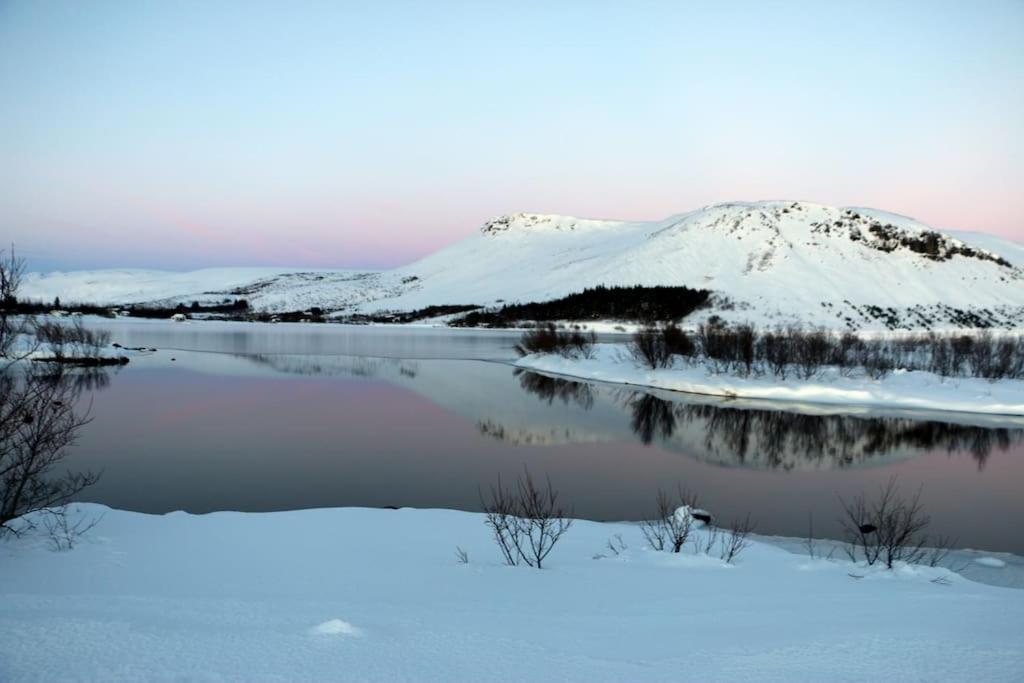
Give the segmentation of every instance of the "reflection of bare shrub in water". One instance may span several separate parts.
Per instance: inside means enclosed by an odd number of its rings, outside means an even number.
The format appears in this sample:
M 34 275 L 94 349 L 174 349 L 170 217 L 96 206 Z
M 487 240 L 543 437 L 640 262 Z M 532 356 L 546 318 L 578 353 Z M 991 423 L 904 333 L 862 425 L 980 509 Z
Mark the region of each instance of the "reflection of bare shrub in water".
M 22 373 L 8 372 L 0 374 L 0 531 L 19 533 L 27 529 L 26 525 L 15 521 L 25 515 L 50 508 L 61 508 L 82 490 L 95 482 L 98 476 L 90 473 L 63 472 L 61 466 L 82 427 L 89 422 L 88 416 L 77 411 L 75 406 L 80 392 L 72 378 L 75 373 L 67 373 L 59 367 L 41 369 L 37 366 L 26 369 Z
M 67 373 L 66 380 L 71 384 L 73 392 L 77 395 L 82 393 L 99 391 L 108 388 L 110 384 L 110 375 L 107 369 L 99 367 L 93 367 L 91 368 L 83 368 L 74 370 Z
M 704 449 L 719 460 L 778 469 L 792 469 L 805 462 L 822 463 L 840 467 L 850 466 L 872 458 L 886 456 L 901 448 L 925 451 L 968 452 L 982 467 L 993 449 L 1004 450 L 1024 441 L 1024 430 L 963 425 L 898 417 L 866 417 L 847 415 L 813 415 L 775 410 L 741 409 L 712 404 L 693 404 L 675 403 L 644 392 L 616 392 L 613 398 L 631 413 L 631 428 L 642 443 L 651 444 L 657 438 L 669 441 L 684 423 L 703 433 Z M 575 404 L 586 410 L 592 409 L 598 389 L 590 384 L 524 371 L 516 371 L 521 387 L 550 404 L 557 398 L 567 405 Z
M 648 394 L 637 394 L 631 403 L 632 411 L 632 420 L 631 425 L 633 430 L 644 444 L 651 444 L 656 433 L 660 435 L 662 439 L 669 439 L 673 435 L 676 425 L 676 418 L 672 403 Z
M 1003 450 L 1024 440 L 1024 430 L 994 428 L 897 418 L 839 415 L 817 416 L 774 411 L 732 409 L 711 405 L 684 405 L 677 408 L 678 418 L 689 423 L 700 422 L 704 430 L 706 447 L 711 453 L 729 455 L 744 463 L 755 447 L 757 456 L 770 468 L 791 468 L 798 464 L 786 456 L 798 454 L 803 461 L 828 461 L 841 467 L 855 464 L 876 456 L 883 456 L 901 448 L 910 448 L 925 451 L 969 452 L 981 468 L 994 447 Z
M 516 369 L 515 373 L 522 388 L 546 401 L 550 406 L 556 398 L 566 405 L 574 404 L 586 410 L 591 410 L 594 401 L 593 388 L 586 383 L 548 376 L 533 372 Z

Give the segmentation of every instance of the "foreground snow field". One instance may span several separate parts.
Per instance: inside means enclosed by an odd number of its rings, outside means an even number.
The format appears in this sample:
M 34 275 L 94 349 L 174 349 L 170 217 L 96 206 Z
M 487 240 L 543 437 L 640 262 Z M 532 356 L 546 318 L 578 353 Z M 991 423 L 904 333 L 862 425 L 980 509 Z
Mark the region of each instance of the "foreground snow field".
M 657 388 L 692 393 L 754 399 L 763 399 L 837 405 L 858 405 L 900 409 L 915 409 L 979 413 L 997 415 L 1024 415 L 1024 381 L 1016 380 L 991 381 L 980 378 L 943 378 L 931 373 L 915 371 L 896 371 L 878 381 L 863 376 L 843 377 L 834 369 L 828 369 L 820 376 L 807 381 L 791 377 L 783 381 L 770 374 L 760 377 L 739 377 L 727 373 L 713 374 L 702 365 L 687 365 L 653 370 L 635 361 L 624 344 L 596 344 L 592 358 L 568 358 L 554 354 L 535 354 L 519 359 L 515 365 L 523 368 L 583 379 Z
M 687 549 L 679 556 L 647 550 L 637 525 L 577 522 L 552 553 L 547 570 L 503 566 L 480 514 L 437 510 L 328 509 L 258 514 L 233 513 L 145 515 L 80 504 L 74 514 L 103 517 L 98 526 L 70 552 L 52 552 L 43 537 L 28 537 L 0 542 L 0 680 L 164 681 L 643 680 L 1012 681 L 1024 670 L 1024 591 L 976 584 L 942 568 L 905 567 L 889 572 L 855 566 L 844 560 L 809 559 L 757 541 L 731 566 Z M 615 556 L 605 545 L 619 533 L 627 549 Z M 468 551 L 468 565 L 457 562 L 456 545 Z

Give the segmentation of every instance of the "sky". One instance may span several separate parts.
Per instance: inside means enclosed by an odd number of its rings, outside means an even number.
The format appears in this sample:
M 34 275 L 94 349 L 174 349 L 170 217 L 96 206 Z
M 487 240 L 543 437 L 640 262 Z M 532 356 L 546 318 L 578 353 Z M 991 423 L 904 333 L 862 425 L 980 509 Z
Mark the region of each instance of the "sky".
M 376 268 L 404 264 L 472 233 L 490 217 L 521 211 L 636 220 L 657 219 L 724 200 L 791 199 L 887 209 L 942 228 L 983 231 L 1024 241 L 1024 1 L 946 2 L 442 2 L 197 2 L 0 0 L 0 242 L 14 242 L 35 270 L 134 266 L 180 270 L 220 265 L 263 265 Z

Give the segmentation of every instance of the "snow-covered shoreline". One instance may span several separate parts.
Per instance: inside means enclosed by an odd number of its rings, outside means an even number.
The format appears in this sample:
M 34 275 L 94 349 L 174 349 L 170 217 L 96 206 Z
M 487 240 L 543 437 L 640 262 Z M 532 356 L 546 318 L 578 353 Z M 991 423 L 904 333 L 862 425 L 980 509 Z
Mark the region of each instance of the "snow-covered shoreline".
M 943 378 L 930 373 L 915 371 L 896 371 L 879 381 L 865 377 L 844 377 L 834 369 L 828 369 L 812 380 L 782 379 L 769 375 L 760 377 L 740 377 L 725 373 L 715 374 L 698 364 L 680 364 L 675 367 L 653 370 L 636 362 L 623 344 L 596 344 L 591 358 L 567 357 L 555 354 L 533 354 L 515 361 L 517 367 L 568 377 L 690 393 L 741 398 L 900 409 L 925 410 L 1024 416 L 1024 381 L 1016 380 L 991 381 L 980 378 Z
M 1024 591 L 974 583 L 946 569 L 904 566 L 891 571 L 854 565 L 844 559 L 811 559 L 756 539 L 733 566 L 686 549 L 679 555 L 649 550 L 636 524 L 577 521 L 549 558 L 547 570 L 504 566 L 480 514 L 442 510 L 323 509 L 285 512 L 147 515 L 76 504 L 74 515 L 103 516 L 99 524 L 70 551 L 54 552 L 40 536 L 1 542 L 0 678 L 4 680 L 220 680 L 449 680 L 1016 680 L 1024 653 L 1017 626 L 1024 621 Z M 468 564 L 457 561 L 456 545 L 468 552 Z M 983 569 L 1004 572 L 993 558 Z M 606 546 L 613 537 L 621 550 L 616 554 Z

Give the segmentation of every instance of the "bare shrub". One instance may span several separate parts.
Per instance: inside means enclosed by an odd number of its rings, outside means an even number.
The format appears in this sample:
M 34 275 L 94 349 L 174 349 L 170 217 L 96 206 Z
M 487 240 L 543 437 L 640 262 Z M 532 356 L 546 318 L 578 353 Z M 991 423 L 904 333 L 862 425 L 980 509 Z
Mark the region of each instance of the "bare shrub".
M 672 497 L 662 490 L 657 491 L 655 518 L 641 523 L 640 528 L 647 542 L 654 550 L 679 553 L 689 537 L 693 526 L 693 518 L 690 512 L 696 505 L 697 497 L 678 487 L 676 497 Z
M 991 333 L 984 331 L 976 336 L 971 345 L 971 349 L 967 359 L 968 366 L 972 375 L 980 377 L 990 377 L 992 373 L 992 365 L 994 358 L 992 339 Z
M 803 379 L 809 379 L 815 376 L 828 361 L 831 345 L 828 335 L 824 331 L 816 330 L 809 332 L 800 332 L 792 331 L 794 346 L 794 357 L 799 377 Z
M 835 368 L 841 375 L 849 377 L 859 373 L 876 380 L 883 379 L 895 370 L 928 371 L 943 377 L 970 376 L 991 379 L 1024 378 L 1024 342 L 1017 333 L 997 337 L 987 330 L 976 335 L 907 334 L 891 339 L 864 339 L 851 332 L 835 335 L 822 329 L 804 330 L 793 326 L 760 332 L 749 325 L 728 326 L 720 320 L 710 319 L 691 336 L 673 324 L 661 327 L 652 324 L 635 331 L 629 344 L 630 353 L 636 361 L 651 369 L 671 367 L 676 357 L 702 360 L 709 371 L 716 374 L 730 372 L 743 377 L 768 372 L 784 381 L 791 373 L 804 380 L 815 378 L 826 368 Z M 580 339 L 579 333 L 561 334 L 550 324 L 526 336 L 517 349 L 522 354 L 537 352 L 561 353 L 567 356 L 590 356 L 594 337 Z
M 80 319 L 75 319 L 69 326 L 55 321 L 47 321 L 36 323 L 35 330 L 37 340 L 48 347 L 54 358 L 61 360 L 67 357 L 78 358 L 99 358 L 102 354 L 102 350 L 110 344 L 111 335 L 109 331 L 103 330 L 93 330 L 86 327 Z
M 621 534 L 616 534 L 611 538 L 609 538 L 606 544 L 607 549 L 615 556 L 617 556 L 626 551 L 628 547 Z
M 816 555 L 816 544 L 814 535 L 813 518 L 813 514 L 809 512 L 808 519 L 808 535 L 804 542 L 804 546 L 810 558 L 814 559 Z
M 721 373 L 729 369 L 735 357 L 734 341 L 730 332 L 724 324 L 717 323 L 699 324 L 696 335 L 702 354 L 712 367 L 714 372 Z
M 557 543 L 572 525 L 571 512 L 561 507 L 558 501 L 558 494 L 547 477 L 545 487 L 538 487 L 528 470 L 524 470 L 524 474 L 517 478 L 516 487 L 506 489 L 499 478 L 497 484 L 490 487 L 490 499 L 482 501 L 486 517 L 486 524 L 492 529 L 495 540 L 507 564 L 515 566 L 521 563 L 541 570 L 544 561 Z
M 973 338 L 967 335 L 954 336 L 950 341 L 951 362 L 952 370 L 951 374 L 958 375 L 963 371 L 971 354 L 972 349 L 974 342 Z
M 10 251 L 0 249 L 0 357 L 9 358 L 15 341 L 23 333 L 30 322 L 26 317 L 17 315 L 16 307 L 17 303 L 17 296 L 26 268 L 25 260 L 17 256 L 12 244 Z
M 592 332 L 585 334 L 578 330 L 570 332 L 560 332 L 554 324 L 550 323 L 524 333 L 515 347 L 516 352 L 521 356 L 537 353 L 555 353 L 568 357 L 572 356 L 593 357 L 593 347 L 596 342 L 596 335 Z
M 859 495 L 849 502 L 840 498 L 843 514 L 841 519 L 846 543 L 846 551 L 851 560 L 856 561 L 861 557 L 869 566 L 879 562 L 891 570 L 896 562 L 920 563 L 928 556 L 925 547 L 929 537 L 924 533 L 931 520 L 924 512 L 920 500 L 920 489 L 911 497 L 902 497 L 895 476 L 879 489 L 877 499 L 869 504 L 863 495 Z
M 89 422 L 88 411 L 77 411 L 76 404 L 84 384 L 77 382 L 60 367 L 15 366 L 19 354 L 12 352 L 16 337 L 28 334 L 32 320 L 24 315 L 16 323 L 9 314 L 15 304 L 25 267 L 24 260 L 17 258 L 12 248 L 10 254 L 0 253 L 0 351 L 10 362 L 0 369 L 0 535 L 8 533 L 18 534 L 32 527 L 36 512 L 59 516 L 52 531 L 61 534 L 63 545 L 73 543 L 73 536 L 87 530 L 77 525 L 68 526 L 65 506 L 74 496 L 97 480 L 99 475 L 69 471 L 61 472 L 59 468 L 83 426 Z M 20 358 L 28 357 L 24 349 Z
M 693 357 L 697 351 L 695 342 L 689 334 L 682 330 L 675 323 L 671 323 L 662 328 L 662 334 L 666 351 L 671 356 Z
M 672 359 L 665 342 L 664 334 L 656 326 L 648 325 L 635 332 L 629 345 L 630 352 L 634 359 L 652 369 L 667 367 Z
M 721 533 L 718 528 L 713 526 L 706 526 L 703 534 L 694 535 L 693 540 L 694 552 L 699 555 L 711 555 L 715 547 L 719 542 Z
M 77 388 L 70 376 L 59 367 L 42 369 L 38 366 L 32 366 L 19 373 L 7 372 L 0 375 L 0 530 L 19 531 L 12 522 L 31 513 L 66 504 L 79 492 L 96 481 L 99 477 L 91 473 L 57 472 L 82 427 L 90 421 L 88 415 L 76 411 Z
M 954 367 L 954 355 L 952 351 L 952 345 L 949 339 L 936 337 L 932 343 L 928 369 L 929 371 L 942 377 L 948 377 L 957 373 Z
M 722 541 L 719 555 L 721 559 L 728 563 L 732 563 L 740 553 L 750 545 L 749 536 L 754 529 L 754 525 L 751 521 L 748 513 L 743 520 L 734 521 L 730 526 Z
M 504 488 L 499 474 L 497 483 L 490 486 L 490 498 L 485 500 L 481 491 L 481 505 L 485 512 L 486 518 L 485 524 L 491 528 L 495 542 L 498 546 L 506 563 L 511 566 L 519 565 L 522 557 L 520 551 L 522 526 L 517 518 L 519 507 L 512 490 Z
M 837 344 L 832 348 L 829 364 L 836 366 L 844 376 L 848 376 L 852 374 L 853 369 L 857 367 L 857 360 L 860 350 L 864 347 L 864 342 L 856 335 L 850 332 L 845 332 L 840 337 Z
M 455 553 L 456 559 L 459 564 L 469 564 L 469 558 L 468 551 L 457 545 Z
M 932 547 L 927 548 L 925 560 L 928 565 L 932 567 L 941 566 L 948 556 L 956 544 L 956 539 L 948 536 L 938 536 L 928 544 Z
M 791 335 L 779 329 L 762 334 L 759 340 L 759 354 L 767 365 L 771 373 L 783 380 L 786 379 L 790 365 L 793 361 L 793 352 L 791 340 Z
M 893 369 L 893 362 L 882 345 L 876 343 L 865 346 L 861 364 L 867 376 L 873 379 L 881 379 L 888 375 Z
M 69 505 L 65 504 L 54 508 L 49 508 L 41 512 L 43 528 L 55 552 L 71 551 L 81 538 L 99 523 L 102 519 L 103 515 L 75 517 Z

